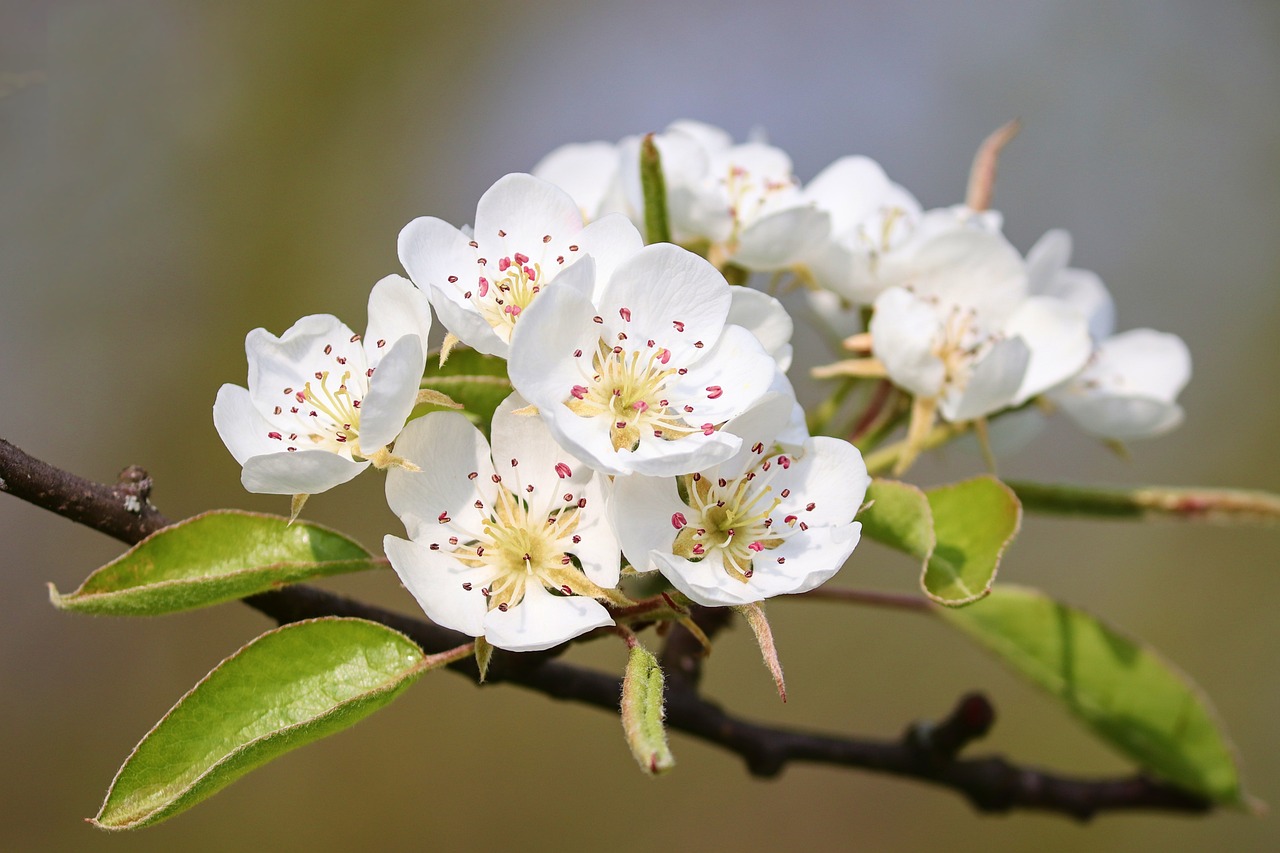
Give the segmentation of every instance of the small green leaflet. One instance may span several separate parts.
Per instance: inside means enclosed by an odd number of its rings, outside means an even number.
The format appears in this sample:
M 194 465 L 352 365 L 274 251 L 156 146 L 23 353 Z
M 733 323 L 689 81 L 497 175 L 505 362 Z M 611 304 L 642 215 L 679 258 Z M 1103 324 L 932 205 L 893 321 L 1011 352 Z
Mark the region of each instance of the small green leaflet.
M 283 517 L 232 510 L 216 510 L 195 516 L 153 533 L 117 559 L 93 572 L 76 591 L 63 596 L 50 584 L 50 600 L 61 609 L 105 615 L 155 615 L 203 607 L 243 597 L 314 577 L 365 570 L 386 565 L 345 535 L 312 523 L 297 521 L 291 524 Z
M 329 617 L 287 625 L 260 636 L 220 664 L 179 701 L 140 742 L 116 775 L 100 812 L 91 822 L 107 830 L 132 829 L 156 823 L 195 805 L 253 769 L 290 750 L 346 728 L 389 703 L 427 668 L 430 661 L 413 641 L 390 628 L 360 619 Z
M 1003 553 L 1020 528 L 1021 507 L 1010 489 L 994 477 L 985 475 L 924 491 L 907 483 L 877 478 L 868 490 L 866 499 L 873 504 L 858 516 L 866 536 L 922 560 L 922 566 L 921 587 L 933 601 L 949 606 L 960 606 L 979 600 L 989 592 Z
M 1145 771 L 1221 804 L 1248 806 L 1251 802 L 1242 789 L 1233 749 L 1202 692 L 1184 675 L 1149 648 L 1116 631 L 1089 614 L 1056 601 L 1033 589 L 1001 585 L 982 601 L 967 608 L 938 610 L 940 616 L 1057 699 L 1104 741 L 1138 763 Z

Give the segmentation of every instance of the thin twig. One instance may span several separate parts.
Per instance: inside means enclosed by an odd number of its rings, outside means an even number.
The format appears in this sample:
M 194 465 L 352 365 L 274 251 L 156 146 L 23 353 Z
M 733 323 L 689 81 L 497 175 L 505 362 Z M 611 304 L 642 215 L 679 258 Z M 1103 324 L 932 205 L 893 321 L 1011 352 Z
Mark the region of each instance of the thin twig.
M 1206 812 L 1213 807 L 1207 799 L 1145 776 L 1091 779 L 1064 776 L 1012 764 L 1000 757 L 958 759 L 957 752 L 987 731 L 994 720 L 994 711 L 983 697 L 965 696 L 949 717 L 934 725 L 915 724 L 900 739 L 890 740 L 831 736 L 755 723 L 735 717 L 696 692 L 699 663 L 680 626 L 674 626 L 664 652 L 664 666 L 681 659 L 695 660 L 692 672 L 676 667 L 680 675 L 669 680 L 666 708 L 666 726 L 717 745 L 742 757 L 752 775 L 772 778 L 793 762 L 819 763 L 880 772 L 934 784 L 961 793 L 978 811 L 995 812 L 1023 809 L 1047 811 L 1086 820 L 1103 811 L 1143 809 L 1182 812 Z M 94 483 L 38 461 L 0 438 L 0 489 L 131 545 L 169 523 L 145 498 L 149 480 L 140 469 L 132 469 L 127 482 L 114 486 Z M 472 639 L 440 626 L 303 585 L 296 585 L 246 598 L 244 602 L 281 624 L 323 616 L 351 616 L 371 620 L 403 632 L 431 655 L 454 649 Z M 494 653 L 485 685 L 508 681 L 549 696 L 617 711 L 621 688 L 619 677 L 555 660 L 556 650 L 542 653 Z M 692 616 L 709 636 L 729 618 L 728 608 L 696 608 Z M 449 664 L 449 668 L 477 678 L 475 659 L 470 656 Z

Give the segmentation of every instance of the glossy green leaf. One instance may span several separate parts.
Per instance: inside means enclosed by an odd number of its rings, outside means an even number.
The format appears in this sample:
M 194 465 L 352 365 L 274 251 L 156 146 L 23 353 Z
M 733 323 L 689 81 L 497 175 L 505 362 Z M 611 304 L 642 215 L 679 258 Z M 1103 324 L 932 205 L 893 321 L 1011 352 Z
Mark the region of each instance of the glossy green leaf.
M 513 391 L 507 374 L 506 361 L 500 357 L 486 355 L 464 346 L 457 346 L 452 349 L 444 366 L 439 367 L 436 353 L 430 358 L 421 387 L 437 390 L 463 405 L 465 414 L 487 434 L 495 410 Z M 433 411 L 447 411 L 443 406 L 422 405 L 414 408 L 413 417 Z
M 253 769 L 290 750 L 350 726 L 385 705 L 426 669 L 424 653 L 409 638 L 385 626 L 358 619 L 331 617 L 288 625 L 264 634 L 221 663 L 176 704 L 140 742 L 119 771 L 93 824 L 108 830 L 139 828 L 170 817 L 205 799 Z
M 1145 771 L 1222 804 L 1246 805 L 1234 752 L 1207 699 L 1187 677 L 1145 646 L 1116 631 L 1089 614 L 1060 603 L 1035 590 L 1001 585 L 980 603 L 962 609 L 938 611 L 944 619 L 994 653 L 1014 669 L 1058 699 L 1103 740 L 1138 763 Z
M 93 572 L 76 591 L 63 596 L 50 584 L 50 600 L 61 609 L 107 615 L 153 615 L 191 609 L 229 601 L 313 577 L 365 570 L 383 565 L 353 540 L 332 530 L 300 520 L 290 524 L 284 517 L 230 510 L 217 510 L 195 516 L 153 533 L 117 559 Z
M 969 604 L 987 595 L 994 580 L 1002 555 L 1020 527 L 1021 507 L 1014 493 L 995 477 L 983 476 L 931 489 L 926 492 L 933 517 L 936 545 L 926 567 L 922 581 L 923 590 L 936 602 L 950 606 Z
M 899 481 L 877 478 L 871 484 L 866 494 L 866 500 L 870 505 L 857 515 L 857 520 L 861 522 L 863 535 L 925 561 L 932 554 L 935 544 L 932 513 L 927 495 L 916 486 Z

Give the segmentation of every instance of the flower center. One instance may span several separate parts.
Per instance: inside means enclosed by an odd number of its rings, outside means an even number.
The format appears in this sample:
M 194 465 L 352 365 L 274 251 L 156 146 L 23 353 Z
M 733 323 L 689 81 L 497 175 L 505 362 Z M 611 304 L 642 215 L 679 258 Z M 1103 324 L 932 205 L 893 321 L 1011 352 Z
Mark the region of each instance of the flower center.
M 671 352 L 650 342 L 649 353 L 611 345 L 601 338 L 592 359 L 590 375 L 583 373 L 584 384 L 573 386 L 565 402 L 569 409 L 581 417 L 608 417 L 611 441 L 615 451 L 635 451 L 645 431 L 651 431 L 655 437 L 669 440 L 683 437 L 691 432 L 687 423 L 671 406 L 664 393 L 669 379 L 683 371 L 669 366 Z
M 537 263 L 531 264 L 528 256 L 518 252 L 511 256 L 505 256 L 498 261 L 499 276 L 492 281 L 483 276 L 479 278 L 476 292 L 471 297 L 482 315 L 504 341 L 508 341 L 521 313 L 529 306 L 544 284 L 542 266 Z
M 283 388 L 283 399 L 269 418 L 273 426 L 267 437 L 284 443 L 286 451 L 294 452 L 303 447 L 320 448 L 354 458 L 366 458 L 358 443 L 361 401 L 367 393 L 368 378 L 373 372 L 372 368 L 363 372 L 364 356 L 359 349 L 352 347 L 335 347 L 331 344 L 325 347 L 325 353 L 339 364 L 341 371 L 318 370 L 299 387 Z M 360 338 L 353 335 L 351 343 L 356 343 Z
M 934 345 L 932 354 L 943 362 L 945 370 L 944 384 L 959 391 L 963 389 L 971 376 L 973 364 L 990 345 L 991 338 L 983 335 L 978 327 L 974 310 L 955 306 L 951 310 L 944 324 L 942 336 Z
M 759 179 L 742 166 L 730 165 L 726 178 L 722 179 L 729 202 L 729 211 L 732 221 L 732 231 L 728 243 L 736 246 L 742 229 L 751 224 L 759 217 L 764 208 L 775 195 L 794 186 L 791 181 L 781 181 L 769 178 Z
M 720 553 L 723 567 L 729 575 L 745 583 L 754 575 L 754 559 L 765 551 L 774 549 L 783 543 L 799 519 L 788 515 L 783 525 L 776 525 L 772 514 L 782 502 L 782 497 L 773 497 L 770 470 L 776 466 L 785 468 L 791 464 L 787 457 L 778 457 L 734 480 L 712 479 L 698 473 L 680 478 L 680 487 L 686 504 L 691 510 L 689 519 L 678 513 L 671 521 L 678 529 L 672 552 L 696 563 L 716 551 Z
M 585 499 L 545 515 L 532 515 L 530 504 L 500 483 L 493 506 L 486 506 L 481 498 L 474 505 L 480 512 L 479 526 L 467 535 L 465 542 L 458 537 L 450 537 L 450 544 L 461 562 L 471 567 L 488 569 L 491 579 L 480 591 L 488 600 L 489 607 L 506 611 L 522 602 L 529 584 L 535 583 L 564 595 L 579 593 L 603 598 L 607 594 L 590 581 L 575 564 L 569 553 L 582 538 L 577 532 Z

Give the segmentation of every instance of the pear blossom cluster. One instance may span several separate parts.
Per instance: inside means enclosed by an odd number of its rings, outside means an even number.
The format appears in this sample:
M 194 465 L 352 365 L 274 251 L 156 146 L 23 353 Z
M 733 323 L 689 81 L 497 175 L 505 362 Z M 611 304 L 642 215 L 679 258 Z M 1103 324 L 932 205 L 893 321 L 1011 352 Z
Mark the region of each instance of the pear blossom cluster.
M 672 238 L 723 267 L 754 273 L 785 273 L 810 290 L 820 315 L 830 315 L 833 303 L 846 309 L 845 318 L 869 311 L 869 324 L 846 342 L 856 357 L 814 370 L 816 376 L 885 377 L 913 400 L 906 464 L 936 421 L 980 422 L 1033 401 L 1044 408 L 1060 408 L 1086 432 L 1104 440 L 1124 441 L 1157 436 L 1177 426 L 1183 417 L 1176 398 L 1190 378 L 1190 354 L 1178 336 L 1142 328 L 1114 335 L 1114 302 L 1098 276 L 1068 266 L 1072 242 L 1065 231 L 1049 231 L 1025 257 L 1002 234 L 1003 217 L 979 199 L 927 211 L 907 189 L 892 181 L 875 161 L 863 156 L 842 156 L 803 185 L 784 152 L 758 138 L 738 145 L 721 129 L 684 119 L 651 136 L 665 171 Z M 642 223 L 644 208 L 638 154 L 641 136 L 615 143 L 570 144 L 552 152 L 534 167 L 533 174 L 562 181 L 587 219 L 623 214 Z
M 974 201 L 929 211 L 866 156 L 843 156 L 804 185 L 785 152 L 758 138 L 739 144 L 717 127 L 683 120 L 647 138 L 568 145 L 547 155 L 529 174 L 508 174 L 480 197 L 472 225 L 457 226 L 429 215 L 409 221 L 397 238 L 398 257 L 409 278 L 391 275 L 372 287 L 363 337 L 329 314 L 305 316 L 279 337 L 257 328 L 247 336 L 248 386 L 223 385 L 214 404 L 214 422 L 251 492 L 292 495 L 295 516 L 306 497 L 347 482 L 369 467 L 386 470 L 386 498 L 407 536 L 385 536 L 384 551 L 404 585 L 432 620 L 506 650 L 540 651 L 613 623 L 620 610 L 633 607 L 627 578 L 657 573 L 686 600 L 705 606 L 743 606 L 812 589 L 836 574 L 858 544 L 869 475 L 859 449 L 844 438 L 811 434 L 789 379 L 794 323 L 777 297 L 748 285 L 754 272 L 803 286 L 834 325 L 869 317 L 844 343 L 850 357 L 815 370 L 818 376 L 886 380 L 910 403 L 901 469 L 911 462 L 936 422 L 982 422 L 1023 407 L 1059 408 L 1093 436 L 1116 441 L 1159 435 L 1182 420 L 1176 397 L 1190 377 L 1190 358 L 1181 339 L 1144 328 L 1115 334 L 1113 301 L 1097 275 L 1070 267 L 1071 238 L 1052 230 L 1024 256 L 1003 236 L 1001 215 Z M 431 386 L 433 316 L 444 332 L 439 366 L 459 344 L 490 358 L 512 391 L 487 423 L 477 424 Z M 641 148 L 651 142 L 660 156 L 671 242 L 646 243 Z

